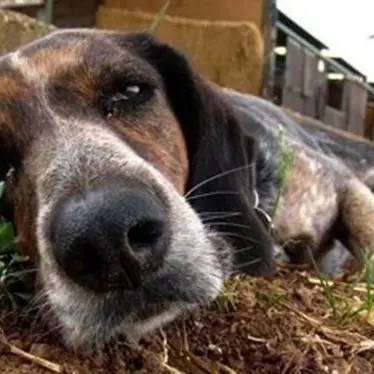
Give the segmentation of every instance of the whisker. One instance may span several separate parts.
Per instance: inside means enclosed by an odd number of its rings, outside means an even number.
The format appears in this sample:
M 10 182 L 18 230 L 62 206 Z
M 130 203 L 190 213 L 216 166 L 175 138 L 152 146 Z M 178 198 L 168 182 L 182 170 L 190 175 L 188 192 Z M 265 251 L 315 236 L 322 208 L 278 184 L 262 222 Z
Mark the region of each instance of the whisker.
M 204 223 L 209 222 L 211 220 L 221 219 L 228 218 L 236 216 L 241 215 L 241 213 L 236 213 L 228 214 L 229 213 L 222 215 L 214 215 L 201 218 L 201 221 Z
M 217 226 L 229 226 L 233 227 L 244 228 L 250 230 L 252 230 L 252 227 L 248 225 L 234 223 L 232 222 L 213 222 L 212 225 Z M 209 225 L 209 222 L 208 223 Z
M 205 185 L 215 180 L 230 174 L 243 170 L 254 167 L 254 163 L 250 163 L 252 164 L 247 164 L 239 167 L 227 170 L 223 172 L 217 174 L 204 180 L 193 187 L 183 196 L 187 199 L 188 195 L 189 196 L 195 191 L 204 185 Z
M 246 246 L 248 247 L 244 247 L 239 249 L 234 249 L 233 252 L 235 254 L 242 253 L 247 251 L 254 248 L 252 247 L 254 246 Z
M 39 309 L 42 305 L 47 304 L 46 299 L 46 295 L 44 291 L 38 291 L 32 298 L 27 304 L 27 305 L 22 308 L 20 312 L 20 316 L 23 317 L 27 317 L 30 313 L 35 311 Z
M 25 269 L 17 271 L 10 273 L 10 276 L 19 278 L 20 277 L 30 274 L 38 272 L 36 268 L 28 268 L 30 269 Z
M 259 258 L 257 259 L 255 259 L 241 264 L 235 267 L 234 266 L 234 270 L 239 270 L 250 265 L 252 265 L 260 262 L 262 260 Z
M 219 215 L 228 214 L 241 214 L 241 212 L 235 211 L 204 211 L 206 212 L 200 212 L 199 215 L 200 216 Z
M 213 196 L 218 195 L 237 195 L 241 193 L 237 191 L 212 191 L 214 192 L 204 193 L 200 194 L 191 196 L 185 200 L 189 201 L 188 202 L 194 199 Z
M 235 237 L 243 239 L 248 241 L 249 242 L 257 244 L 261 244 L 262 243 L 250 237 L 243 235 L 235 233 L 229 232 L 220 232 L 221 235 Z

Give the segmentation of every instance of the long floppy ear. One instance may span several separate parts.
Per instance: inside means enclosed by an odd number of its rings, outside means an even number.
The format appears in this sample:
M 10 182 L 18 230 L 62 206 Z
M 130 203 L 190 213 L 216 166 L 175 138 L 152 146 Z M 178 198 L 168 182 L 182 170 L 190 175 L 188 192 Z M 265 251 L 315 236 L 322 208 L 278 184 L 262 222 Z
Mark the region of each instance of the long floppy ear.
M 173 48 L 157 41 L 145 33 L 135 33 L 124 36 L 124 46 L 133 50 L 154 67 L 162 77 L 168 102 L 181 126 L 187 144 L 190 172 L 186 188 L 188 201 L 207 223 L 216 230 L 224 234 L 235 250 L 235 269 L 256 276 L 273 274 L 275 270 L 275 262 L 271 237 L 254 211 L 254 182 L 252 178 L 254 170 L 255 145 L 254 140 L 243 134 L 235 117 L 229 106 L 215 87 L 200 76 L 191 68 L 185 57 Z

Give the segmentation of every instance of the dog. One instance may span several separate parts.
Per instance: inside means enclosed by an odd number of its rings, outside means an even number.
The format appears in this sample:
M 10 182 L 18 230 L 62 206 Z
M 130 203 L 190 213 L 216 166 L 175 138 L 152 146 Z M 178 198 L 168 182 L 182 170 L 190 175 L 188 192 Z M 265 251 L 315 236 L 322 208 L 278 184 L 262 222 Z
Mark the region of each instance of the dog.
M 181 313 L 217 297 L 226 276 L 236 269 L 254 276 L 271 276 L 275 271 L 272 239 L 255 211 L 255 196 L 253 180 L 255 140 L 243 134 L 233 113 L 213 85 L 197 74 L 182 54 L 145 33 L 124 33 L 83 29 L 57 31 L 0 58 L 0 141 L 1 179 L 7 179 L 3 213 L 14 222 L 23 254 L 29 256 L 38 268 L 38 286 L 55 318 L 63 342 L 76 348 L 93 344 L 100 346 L 122 333 L 134 339 L 172 320 Z
M 186 311 L 214 299 L 218 294 L 226 277 L 235 272 L 243 272 L 251 276 L 273 276 L 276 271 L 275 245 L 281 245 L 292 262 L 311 262 L 310 253 L 318 259 L 334 250 L 334 243 L 340 242 L 362 264 L 365 246 L 371 244 L 372 238 L 370 219 L 374 205 L 370 188 L 373 148 L 369 142 L 308 123 L 299 124 L 281 109 L 263 99 L 217 86 L 202 77 L 181 52 L 144 32 L 127 33 L 92 29 L 67 29 L 54 32 L 2 57 L 0 61 L 0 179 L 6 179 L 6 193 L 2 213 L 15 222 L 21 251 L 32 259 L 38 270 L 37 284 L 55 318 L 63 343 L 74 348 L 93 345 L 100 346 L 121 335 L 137 338 L 167 323 Z M 276 211 L 274 207 L 280 189 L 277 176 L 283 148 L 278 135 L 280 128 L 283 132 L 286 145 L 293 153 L 292 166 Z
M 324 274 L 333 275 L 342 269 L 358 270 L 363 268 L 367 260 L 370 261 L 374 247 L 374 198 L 373 194 L 374 184 L 373 176 L 374 148 L 372 142 L 349 133 L 331 128 L 317 121 L 278 107 L 263 99 L 226 89 L 225 93 L 231 106 L 235 108 L 243 131 L 256 138 L 259 149 L 256 161 L 256 173 L 257 179 L 255 188 L 258 192 L 260 211 L 268 215 L 273 213 L 272 230 L 272 237 L 285 253 L 287 259 L 293 263 L 317 266 Z M 292 154 L 289 174 L 285 181 L 276 213 L 274 207 L 280 187 L 277 173 L 281 165 L 284 149 Z M 279 138 L 283 133 L 283 143 Z

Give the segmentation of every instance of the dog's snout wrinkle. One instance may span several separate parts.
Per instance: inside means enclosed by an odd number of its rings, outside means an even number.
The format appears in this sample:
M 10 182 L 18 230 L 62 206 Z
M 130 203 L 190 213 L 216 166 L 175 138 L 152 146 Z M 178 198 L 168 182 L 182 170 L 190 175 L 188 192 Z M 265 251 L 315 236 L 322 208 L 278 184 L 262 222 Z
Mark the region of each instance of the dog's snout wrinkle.
M 167 251 L 169 236 L 166 220 L 166 210 L 161 201 L 144 187 L 133 187 L 112 186 L 98 188 L 91 190 L 83 196 L 76 196 L 64 201 L 57 207 L 51 222 L 51 240 L 53 244 L 55 258 L 60 266 L 73 281 L 82 286 L 98 292 L 106 292 L 117 288 L 134 289 L 141 286 L 143 278 L 157 270 L 162 264 Z

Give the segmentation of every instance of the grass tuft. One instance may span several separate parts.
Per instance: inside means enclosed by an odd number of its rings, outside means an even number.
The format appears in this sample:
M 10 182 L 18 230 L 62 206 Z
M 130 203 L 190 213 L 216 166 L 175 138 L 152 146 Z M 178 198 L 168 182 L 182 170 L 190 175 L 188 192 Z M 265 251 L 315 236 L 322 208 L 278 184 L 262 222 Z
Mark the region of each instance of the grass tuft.
M 258 288 L 254 288 L 254 293 L 258 301 L 262 304 L 265 309 L 277 308 L 281 308 L 287 300 L 288 301 L 289 296 L 285 290 L 282 285 L 282 281 L 276 278 L 271 284 L 270 288 L 267 289 L 266 292 Z
M 320 272 L 315 261 L 312 256 L 313 267 L 314 266 L 319 285 L 321 286 L 327 307 L 329 308 L 335 321 L 340 325 L 346 325 L 355 321 L 360 318 L 365 318 L 369 323 L 374 323 L 374 289 L 373 285 L 374 275 L 374 265 L 372 261 L 369 257 L 365 258 L 364 263 L 364 267 L 362 271 L 356 278 L 354 282 L 349 285 L 342 291 L 335 288 L 335 283 Z
M 234 277 L 230 279 L 227 279 L 222 288 L 218 296 L 215 300 L 216 304 L 217 304 L 218 308 L 224 312 L 229 312 L 235 309 L 236 301 L 238 294 L 238 289 L 237 291 L 239 279 L 235 277 Z
M 280 126 L 278 136 L 278 143 L 280 151 L 279 162 L 276 179 L 278 189 L 276 199 L 272 210 L 271 217 L 273 220 L 277 212 L 284 187 L 288 178 L 289 173 L 292 167 L 294 155 L 293 149 L 286 145 L 284 139 L 284 129 Z

